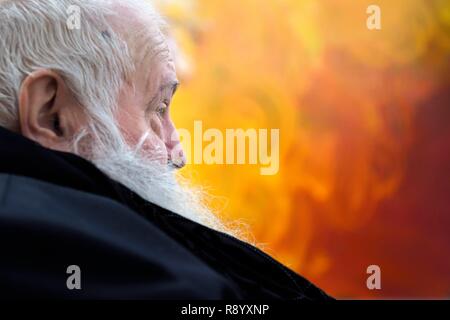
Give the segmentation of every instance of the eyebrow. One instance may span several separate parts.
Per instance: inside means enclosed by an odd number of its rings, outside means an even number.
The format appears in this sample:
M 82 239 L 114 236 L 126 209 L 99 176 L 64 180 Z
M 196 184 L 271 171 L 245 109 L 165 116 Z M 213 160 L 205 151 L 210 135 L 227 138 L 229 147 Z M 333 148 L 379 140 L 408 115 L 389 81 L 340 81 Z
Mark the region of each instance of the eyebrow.
M 172 81 L 160 87 L 158 92 L 151 100 L 149 104 L 149 105 L 153 105 L 160 97 L 161 94 L 167 89 L 171 89 L 172 93 L 172 97 L 174 95 L 180 84 L 180 82 L 176 80 L 177 81 Z
M 173 81 L 171 82 L 161 86 L 159 91 L 162 92 L 167 89 L 171 89 L 172 95 L 174 95 L 178 88 L 180 84 L 180 82 L 178 81 Z

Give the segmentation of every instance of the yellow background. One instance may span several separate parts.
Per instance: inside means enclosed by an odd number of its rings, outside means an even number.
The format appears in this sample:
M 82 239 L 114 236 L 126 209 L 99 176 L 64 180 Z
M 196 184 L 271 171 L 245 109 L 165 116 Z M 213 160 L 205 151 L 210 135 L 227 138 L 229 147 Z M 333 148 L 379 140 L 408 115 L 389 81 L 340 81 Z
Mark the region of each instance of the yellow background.
M 216 197 L 214 205 L 227 220 L 239 219 L 250 226 L 256 242 L 265 250 L 336 297 L 448 297 L 450 293 L 449 226 L 449 202 L 447 198 L 450 176 L 448 163 L 450 151 L 449 106 L 450 1 L 401 0 L 377 1 L 345 0 L 180 0 L 156 2 L 168 19 L 179 45 L 178 70 L 182 84 L 175 98 L 171 112 L 177 126 L 192 130 L 194 120 L 202 120 L 204 129 L 213 128 L 280 128 L 280 170 L 276 176 L 261 176 L 256 165 L 189 165 L 183 172 Z M 366 286 L 366 267 L 372 264 L 380 265 L 382 274 L 382 291 L 369 291 Z M 381 7 L 381 30 L 368 30 L 366 9 L 372 3 Z

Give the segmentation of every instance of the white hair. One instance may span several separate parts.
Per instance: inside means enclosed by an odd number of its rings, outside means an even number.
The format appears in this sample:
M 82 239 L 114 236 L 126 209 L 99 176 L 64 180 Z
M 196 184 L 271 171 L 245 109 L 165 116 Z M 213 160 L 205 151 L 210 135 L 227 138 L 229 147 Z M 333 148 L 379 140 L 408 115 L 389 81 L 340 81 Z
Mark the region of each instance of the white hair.
M 127 43 L 112 27 L 112 22 L 120 18 L 117 11 L 112 9 L 119 4 L 125 7 L 142 6 L 142 1 L 133 0 L 121 1 L 99 0 L 0 0 L 0 125 L 16 132 L 19 126 L 18 103 L 18 95 L 22 81 L 31 73 L 40 69 L 48 69 L 54 71 L 63 77 L 75 98 L 84 107 L 84 111 L 90 120 L 87 126 L 91 139 L 97 140 L 99 148 L 104 144 L 105 133 L 111 130 L 116 110 L 119 91 L 124 82 L 131 83 L 135 67 Z M 67 23 L 69 16 L 68 9 L 76 5 L 80 10 L 81 27 L 77 29 L 69 29 Z M 150 4 L 145 2 L 145 9 L 152 14 L 157 28 L 163 27 L 163 21 Z
M 0 0 L 0 126 L 19 132 L 18 95 L 22 81 L 33 72 L 42 69 L 49 69 L 63 77 L 68 87 L 81 106 L 88 119 L 88 123 L 73 139 L 73 152 L 90 160 L 109 176 L 125 185 L 145 199 L 200 223 L 225 232 L 232 233 L 221 222 L 201 201 L 201 193 L 190 187 L 180 184 L 172 170 L 144 156 L 140 151 L 144 138 L 134 148 L 127 144 L 116 122 L 117 101 L 120 90 L 125 83 L 133 85 L 133 76 L 136 66 L 128 44 L 115 27 L 120 18 L 117 7 L 144 10 L 150 15 L 153 26 L 141 32 L 136 32 L 132 37 L 147 36 L 154 48 L 155 55 L 161 54 L 161 38 L 157 35 L 147 35 L 152 30 L 160 35 L 164 33 L 165 22 L 147 1 L 129 0 Z M 68 29 L 67 20 L 69 15 L 68 9 L 72 6 L 80 7 L 81 29 Z

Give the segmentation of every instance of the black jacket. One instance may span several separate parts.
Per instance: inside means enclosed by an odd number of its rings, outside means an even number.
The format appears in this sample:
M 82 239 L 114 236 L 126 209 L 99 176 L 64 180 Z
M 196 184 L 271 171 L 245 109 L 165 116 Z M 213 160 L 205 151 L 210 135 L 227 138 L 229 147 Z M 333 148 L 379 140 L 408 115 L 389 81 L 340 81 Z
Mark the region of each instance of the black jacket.
M 308 281 L 251 245 L 188 220 L 179 215 L 147 202 L 120 184 L 110 179 L 89 162 L 72 154 L 52 151 L 0 127 L 0 297 L 110 299 L 330 299 L 327 295 Z M 66 273 L 69 265 L 78 265 L 81 270 L 81 289 L 68 290 L 66 280 L 71 274 Z

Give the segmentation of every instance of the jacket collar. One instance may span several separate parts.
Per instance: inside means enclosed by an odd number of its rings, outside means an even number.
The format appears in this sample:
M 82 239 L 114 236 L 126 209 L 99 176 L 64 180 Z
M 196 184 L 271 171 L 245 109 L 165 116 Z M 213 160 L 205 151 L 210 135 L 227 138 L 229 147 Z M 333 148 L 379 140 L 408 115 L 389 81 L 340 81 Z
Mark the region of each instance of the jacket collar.
M 70 153 L 60 152 L 48 149 L 25 137 L 0 127 L 0 172 L 5 173 L 29 177 L 91 193 L 113 198 L 117 196 L 118 188 L 124 188 L 109 178 L 98 169 L 91 163 L 80 157 Z

